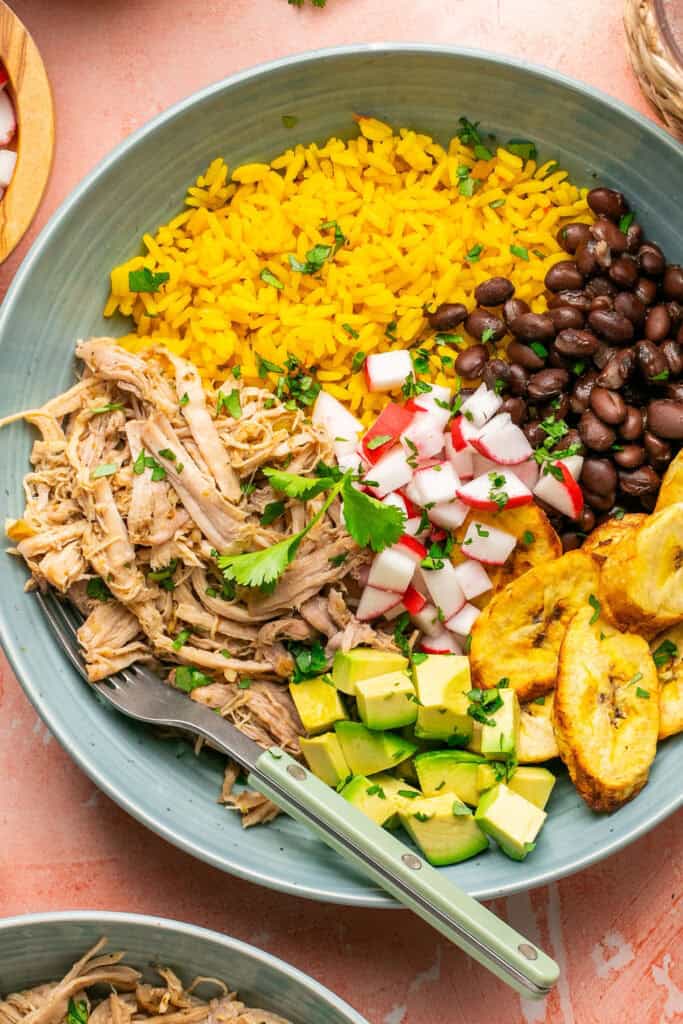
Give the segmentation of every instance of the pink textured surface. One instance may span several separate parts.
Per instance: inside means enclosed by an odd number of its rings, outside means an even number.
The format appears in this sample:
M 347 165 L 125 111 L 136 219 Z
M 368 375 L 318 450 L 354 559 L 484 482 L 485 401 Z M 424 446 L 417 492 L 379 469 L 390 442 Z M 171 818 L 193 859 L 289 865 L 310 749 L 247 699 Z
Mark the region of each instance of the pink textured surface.
M 285 958 L 327 984 L 364 1013 L 372 1024 L 481 1024 L 496 1021 L 512 1024 L 666 1024 L 683 1018 L 683 976 L 680 953 L 683 818 L 671 819 L 622 854 L 558 885 L 496 902 L 493 908 L 542 945 L 560 962 L 563 974 L 557 989 L 544 1004 L 522 1002 L 408 914 L 354 910 L 311 904 L 255 888 L 191 860 L 133 822 L 93 787 L 55 742 L 26 701 L 5 662 L 0 674 L 0 915 L 52 909 L 95 908 L 147 912 L 184 919 L 231 933 Z M 551 66 L 599 87 L 647 113 L 624 53 L 620 0 L 573 0 L 572 4 L 527 0 L 328 0 L 327 10 L 294 10 L 283 0 L 17 0 L 12 5 L 37 38 L 54 86 L 58 123 L 56 159 L 50 185 L 30 238 L 85 173 L 119 140 L 171 103 L 216 79 L 260 61 L 317 47 L 360 41 L 406 40 L 480 46 Z M 2 295 L 29 243 L 27 238 L 0 273 Z

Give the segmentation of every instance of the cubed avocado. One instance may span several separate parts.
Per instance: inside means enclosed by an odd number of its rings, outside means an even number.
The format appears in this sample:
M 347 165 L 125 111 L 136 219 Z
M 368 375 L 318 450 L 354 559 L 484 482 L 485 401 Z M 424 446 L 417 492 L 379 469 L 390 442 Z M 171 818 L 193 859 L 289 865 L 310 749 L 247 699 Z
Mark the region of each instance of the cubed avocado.
M 332 676 L 333 681 L 338 690 L 350 696 L 356 696 L 355 682 L 392 672 L 406 669 L 408 664 L 407 659 L 398 653 L 382 651 L 359 647 L 347 652 L 338 651 L 335 655 L 333 663 Z
M 350 777 L 351 773 L 343 754 L 338 738 L 334 732 L 328 732 L 312 738 L 301 737 L 299 741 L 302 752 L 311 771 L 324 782 L 335 788 L 342 782 Z
M 556 781 L 555 776 L 545 768 L 533 766 L 517 768 L 508 783 L 508 788 L 513 792 L 523 797 L 542 810 L 545 808 Z
M 479 764 L 477 774 L 477 784 L 480 794 L 491 788 L 501 781 L 506 781 L 507 774 L 505 764 L 501 762 L 487 761 L 485 763 Z
M 415 746 L 394 733 L 388 732 L 373 732 L 361 723 L 348 721 L 340 721 L 335 724 L 335 731 L 339 740 L 345 759 L 354 775 L 370 775 L 394 767 L 415 753 Z
M 472 725 L 472 732 L 466 746 L 469 751 L 480 754 L 482 753 L 481 745 L 482 741 L 482 730 L 483 728 L 480 722 L 473 720 Z
M 364 680 L 359 680 L 355 683 L 358 712 L 363 723 L 370 729 L 381 730 L 399 728 L 413 723 L 417 717 L 418 706 L 413 684 L 405 671 L 396 671 Z
M 419 798 L 411 801 L 410 806 L 404 806 L 399 809 L 400 822 L 431 864 L 439 866 L 457 863 L 474 856 L 487 848 L 488 840 L 466 805 L 450 793 L 436 796 Z
M 397 806 L 393 798 L 379 781 L 362 776 L 355 776 L 341 789 L 341 796 L 356 807 L 381 827 L 396 814 Z
M 384 824 L 385 828 L 392 830 L 399 827 L 400 821 L 398 810 L 402 805 L 409 806 L 411 801 L 422 796 L 420 791 L 402 779 L 386 773 L 380 773 L 371 777 L 370 782 L 379 784 L 387 796 L 394 800 L 396 811 Z
M 494 711 L 487 711 L 487 722 L 483 722 L 481 745 L 481 753 L 491 760 L 502 760 L 506 761 L 515 759 L 519 732 L 519 724 L 520 712 L 518 699 L 514 690 L 506 688 L 498 690 L 498 695 L 503 705 Z
M 478 770 L 481 765 L 485 765 L 486 761 L 482 756 L 461 750 L 442 750 L 417 755 L 414 761 L 420 787 L 425 796 L 435 796 L 442 792 L 454 794 L 462 801 L 473 806 L 477 805 L 481 792 L 478 785 Z
M 419 703 L 415 731 L 416 735 L 428 739 L 438 739 L 462 745 L 467 743 L 472 733 L 472 720 L 468 713 L 469 704 L 467 694 L 471 688 L 469 662 L 468 657 L 453 655 L 430 655 L 413 667 L 415 686 Z
M 347 719 L 346 711 L 343 703 L 329 676 L 325 675 L 317 678 L 303 681 L 298 683 L 290 683 L 289 690 L 304 728 L 308 733 L 313 735 L 323 732 L 333 726 L 336 721 Z
M 475 818 L 481 828 L 497 842 L 503 852 L 515 860 L 523 860 L 534 848 L 536 838 L 547 816 L 545 812 L 523 797 L 512 791 L 504 783 L 500 783 L 483 794 L 475 813 Z

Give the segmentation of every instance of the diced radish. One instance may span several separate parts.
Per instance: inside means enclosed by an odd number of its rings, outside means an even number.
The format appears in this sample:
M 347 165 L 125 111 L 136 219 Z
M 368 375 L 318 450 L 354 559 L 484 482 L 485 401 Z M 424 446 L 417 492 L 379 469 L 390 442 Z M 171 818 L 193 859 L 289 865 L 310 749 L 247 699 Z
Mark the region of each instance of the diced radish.
M 438 503 L 426 511 L 430 522 L 447 530 L 452 531 L 458 528 L 464 521 L 468 513 L 468 507 L 456 499 L 449 502 Z
M 6 91 L 0 91 L 0 146 L 5 146 L 10 143 L 15 134 L 16 128 L 16 121 L 14 107 Z
M 476 391 L 463 402 L 460 412 L 469 420 L 471 415 L 471 421 L 477 429 L 483 427 L 495 414 L 502 404 L 502 398 L 482 383 Z
M 438 422 L 442 432 L 451 417 L 450 394 L 449 389 L 442 388 L 437 385 L 432 385 L 432 391 L 428 394 L 420 396 L 419 403 L 423 408 L 427 412 Z M 435 394 L 435 391 L 438 386 L 440 392 L 445 392 L 447 396 L 444 400 L 440 394 Z
M 461 589 L 456 576 L 454 567 L 450 561 L 445 561 L 441 569 L 426 570 L 422 568 L 418 569 L 416 575 L 425 585 L 433 602 L 442 613 L 445 618 L 449 618 L 457 612 L 465 602 L 465 597 Z
M 392 548 L 397 551 L 404 557 L 410 558 L 414 565 L 419 564 L 427 555 L 427 550 L 423 544 L 418 541 L 412 536 L 407 534 L 403 534 Z
M 408 518 L 419 517 L 420 513 L 420 507 L 408 496 L 406 488 L 403 488 L 399 493 L 406 503 L 406 513 Z
M 574 479 L 578 481 L 582 471 L 584 460 L 583 456 L 579 455 L 573 455 L 560 458 L 557 460 L 566 466 Z
M 385 455 L 368 471 L 367 484 L 373 495 L 378 498 L 383 498 L 389 493 L 403 487 L 413 480 L 413 469 L 408 463 L 405 451 L 400 447 L 395 447 Z
M 391 492 L 381 499 L 382 503 L 383 504 L 399 508 L 408 518 L 408 509 L 407 502 L 404 496 L 397 492 Z
M 514 473 L 498 467 L 497 469 L 484 474 L 467 483 L 460 486 L 457 491 L 458 497 L 462 502 L 472 508 L 494 511 L 498 509 L 513 508 L 533 502 L 532 492 L 518 479 Z
M 14 172 L 17 158 L 17 153 L 6 149 L 0 149 L 0 187 L 5 188 L 9 186 Z M 4 94 L 0 93 L 0 96 Z
M 480 610 L 470 603 L 466 603 L 457 614 L 448 619 L 445 624 L 447 629 L 451 631 L 463 639 L 468 636 L 476 620 L 480 614 Z
M 484 593 L 492 588 L 492 583 L 486 571 L 480 563 L 470 559 L 455 567 L 455 574 L 459 584 L 464 594 L 468 601 Z
M 415 536 L 422 531 L 420 531 L 421 517 L 412 517 L 407 519 L 404 525 L 404 529 L 405 533 L 411 536 Z
M 369 392 L 384 392 L 400 387 L 413 372 L 412 360 L 408 350 L 396 350 L 390 352 L 369 354 L 365 361 L 365 375 Z
M 410 585 L 403 595 L 403 604 L 408 612 L 412 615 L 418 614 L 425 606 L 427 602 L 425 596 L 420 593 L 416 588 Z
M 9 76 L 7 71 L 4 65 L 0 63 L 0 88 L 4 88 L 9 80 Z
M 344 472 L 350 469 L 357 473 L 363 473 L 367 468 L 358 452 L 349 452 L 349 453 L 337 455 L 337 461 L 339 469 Z
M 363 430 L 363 424 L 352 415 L 344 405 L 328 392 L 321 390 L 318 394 L 312 411 L 311 418 L 314 425 L 321 426 L 326 429 L 334 444 L 337 457 L 354 450 L 357 443 L 358 436 Z
M 453 442 L 451 433 L 447 432 L 444 436 L 444 446 L 446 454 L 461 481 L 465 482 L 474 476 L 473 455 L 473 451 L 469 446 L 456 451 Z
M 443 626 L 439 619 L 438 610 L 432 603 L 427 602 L 420 611 L 411 615 L 411 619 L 415 626 L 420 629 L 424 636 L 435 636 L 442 632 Z
M 513 471 L 516 476 L 532 491 L 538 480 L 539 474 L 539 466 L 533 457 L 524 462 L 514 466 Z
M 526 461 L 532 456 L 532 449 L 526 437 L 521 428 L 510 422 L 502 426 L 495 424 L 487 425 L 472 442 L 472 446 L 480 453 L 500 465 L 516 465 Z
M 460 451 L 472 445 L 472 442 L 478 437 L 479 429 L 465 415 L 458 415 L 451 423 L 451 436 L 453 447 L 456 451 Z
M 414 418 L 415 413 L 403 406 L 390 401 L 384 408 L 377 419 L 364 436 L 361 442 L 363 454 L 371 464 L 376 463 L 388 450 L 393 445 L 397 443 L 402 432 L 406 430 Z M 384 439 L 383 444 L 378 443 Z
M 500 465 L 487 458 L 476 451 L 473 454 L 473 462 L 474 476 L 475 478 L 491 471 L 497 471 L 500 469 Z
M 428 468 L 420 468 L 415 472 L 413 481 L 419 498 L 419 502 L 422 506 L 432 503 L 436 504 L 453 500 L 456 496 L 456 491 L 460 482 L 450 462 L 442 462 Z
M 439 454 L 442 450 L 444 445 L 443 428 L 443 422 L 427 411 L 417 411 L 413 420 L 403 433 L 401 441 L 409 457 L 414 461 L 416 457 L 420 459 L 427 459 Z
M 503 565 L 516 545 L 516 538 L 510 534 L 488 525 L 473 521 L 468 526 L 461 548 L 463 554 L 485 564 L 498 565 Z
M 436 635 L 422 639 L 419 646 L 421 651 L 428 654 L 451 654 L 462 655 L 463 651 L 462 647 L 452 633 L 444 629 L 440 629 Z
M 356 614 L 357 618 L 361 621 L 368 621 L 386 613 L 402 601 L 402 594 L 378 589 L 371 586 L 366 586 L 362 593 Z
M 403 593 L 408 587 L 413 576 L 415 568 L 415 561 L 410 557 L 401 553 L 394 548 L 387 548 L 375 556 L 371 566 L 368 582 L 369 586 L 382 590 Z
M 402 601 L 384 613 L 384 618 L 389 621 L 393 621 L 394 620 L 407 611 L 405 606 Z
M 570 519 L 577 519 L 581 513 L 584 501 L 581 489 L 567 466 L 564 462 L 557 462 L 553 464 L 560 469 L 562 480 L 558 479 L 549 472 L 542 474 L 534 489 L 535 495 Z

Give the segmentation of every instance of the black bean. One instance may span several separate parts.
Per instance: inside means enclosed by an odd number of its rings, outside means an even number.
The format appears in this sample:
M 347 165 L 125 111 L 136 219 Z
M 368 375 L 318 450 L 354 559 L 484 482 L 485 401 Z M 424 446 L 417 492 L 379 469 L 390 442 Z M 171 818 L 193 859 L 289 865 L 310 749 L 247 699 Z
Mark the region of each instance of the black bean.
M 529 346 L 517 341 L 511 341 L 507 347 L 507 355 L 511 362 L 517 363 L 525 369 L 534 371 L 542 369 L 545 364 L 545 359 Z
M 672 333 L 677 331 L 683 320 L 683 307 L 677 300 L 670 300 L 667 304 L 667 309 L 668 309 L 672 324 Z
M 565 290 L 579 289 L 583 287 L 584 281 L 583 275 L 574 261 L 570 260 L 564 260 L 556 263 L 549 269 L 545 277 L 545 285 L 547 289 L 553 292 L 559 292 Z
M 582 414 L 578 428 L 582 440 L 587 447 L 597 451 L 607 451 L 616 441 L 616 432 L 599 419 L 592 410 L 589 409 Z
M 633 294 L 647 306 L 651 305 L 655 302 L 657 295 L 657 287 L 656 282 L 646 277 L 640 277 L 633 290 Z
M 662 376 L 669 373 L 669 369 L 667 361 L 662 351 L 651 340 L 640 340 L 635 347 L 638 365 L 644 377 L 650 381 L 654 378 L 662 379 Z
M 473 337 L 481 341 L 485 333 L 488 340 L 493 341 L 498 341 L 506 334 L 506 325 L 500 318 L 482 308 L 476 308 L 467 317 L 465 324 L 466 331 Z
M 619 434 L 624 440 L 631 441 L 636 440 L 643 433 L 643 419 L 642 414 L 639 409 L 631 405 L 627 405 L 626 410 L 626 417 L 619 426 Z
M 489 279 L 478 285 L 475 289 L 474 295 L 478 305 L 488 307 L 501 305 L 512 297 L 515 289 L 513 283 L 505 277 L 497 276 Z
M 427 314 L 427 319 L 430 326 L 436 331 L 448 331 L 460 325 L 467 318 L 467 310 L 465 306 L 459 303 L 441 303 L 434 312 Z
M 683 345 L 672 339 L 668 339 L 661 344 L 660 351 L 666 360 L 669 370 L 670 376 L 678 376 L 683 373 Z
M 647 422 L 648 430 L 662 438 L 673 440 L 683 440 L 683 401 L 673 401 L 669 399 L 661 399 L 650 402 L 647 408 Z
M 646 242 L 638 250 L 637 257 L 642 273 L 649 277 L 658 277 L 662 275 L 666 268 L 666 262 L 661 249 L 656 243 Z
M 604 311 L 598 310 L 591 313 L 588 318 L 588 323 L 593 330 L 608 341 L 618 344 L 626 344 L 633 338 L 634 332 L 633 324 L 625 317 L 613 311 Z
M 672 448 L 670 443 L 658 437 L 649 431 L 645 431 L 643 438 L 643 442 L 649 463 L 657 470 L 660 471 L 664 470 L 667 465 L 671 460 L 672 454 Z
M 614 490 L 617 485 L 617 472 L 609 459 L 604 458 L 588 457 L 584 461 L 580 478 L 580 484 L 594 493 L 604 495 Z
M 576 250 L 575 257 L 576 266 L 580 272 L 585 278 L 595 273 L 598 267 L 598 259 L 596 250 L 597 242 L 590 236 L 587 241 L 581 243 Z
M 610 510 L 615 503 L 616 495 L 616 489 L 605 494 L 599 494 L 591 491 L 585 487 L 583 490 L 585 501 L 595 510 L 599 512 L 606 512 Z
M 590 304 L 590 298 L 586 295 L 585 291 L 570 290 L 554 294 L 549 297 L 547 302 L 549 309 L 566 306 L 570 306 L 578 309 L 585 313 L 588 311 Z
M 639 497 L 640 504 L 643 510 L 649 513 L 654 511 L 657 501 L 657 493 L 647 493 L 649 494 L 644 494 Z
M 621 389 L 630 376 L 635 365 L 635 351 L 631 348 L 620 350 L 612 350 L 610 357 L 601 370 L 596 383 L 601 387 L 617 390 Z
M 528 390 L 529 397 L 534 400 L 546 400 L 558 396 L 567 388 L 569 381 L 569 373 L 563 369 L 544 369 L 532 375 L 529 381 Z
M 683 402 L 683 381 L 668 383 L 664 389 L 665 396 L 669 399 L 676 402 Z
M 635 222 L 633 222 L 628 228 L 626 232 L 628 251 L 632 253 L 636 253 L 643 241 L 643 230 L 641 225 Z
M 524 433 L 532 448 L 538 448 L 543 444 L 547 436 L 546 432 L 542 428 L 540 424 L 540 420 L 528 420 L 522 427 Z
M 676 340 L 681 344 L 683 344 L 683 323 L 679 328 L 679 329 L 676 336 Z
M 646 312 L 646 305 L 632 292 L 625 291 L 619 293 L 614 300 L 614 310 L 628 319 L 635 325 L 640 325 L 644 320 Z
M 475 344 L 460 352 L 456 358 L 454 364 L 455 371 L 461 376 L 468 379 L 479 379 L 488 360 L 489 353 L 485 346 L 480 344 Z
M 573 413 L 579 415 L 586 411 L 589 407 L 590 394 L 592 389 L 595 385 L 597 374 L 596 370 L 591 369 L 582 374 L 576 381 L 570 399 L 570 406 Z
M 624 445 L 621 450 L 615 451 L 613 457 L 614 461 L 620 468 L 628 470 L 634 469 L 640 466 L 645 462 L 646 456 L 645 448 L 639 445 L 634 444 Z
M 606 341 L 600 339 L 598 347 L 593 355 L 593 363 L 599 370 L 603 369 L 610 359 L 615 351 Z
M 579 245 L 587 240 L 591 237 L 589 225 L 582 223 L 571 223 L 561 228 L 556 237 L 559 244 L 564 250 L 571 254 L 575 253 Z
M 526 302 L 518 298 L 511 298 L 504 303 L 502 312 L 504 320 L 509 325 L 515 319 L 523 314 L 530 312 L 530 307 Z
M 579 309 L 569 306 L 560 306 L 560 307 L 549 309 L 547 314 L 553 322 L 557 332 L 566 329 L 580 329 L 584 326 L 585 318 L 583 314 Z
M 578 449 L 576 454 L 582 454 L 586 451 L 577 429 L 570 428 L 567 432 L 554 446 L 553 451 L 558 452 L 562 452 L 573 446 Z M 561 415 L 561 406 L 559 411 L 551 410 L 557 419 L 564 419 L 566 415 Z M 563 395 L 560 400 L 561 402 L 567 397 Z
M 587 203 L 596 215 L 606 217 L 613 221 L 617 221 L 628 212 L 629 207 L 623 193 L 603 186 L 590 190 L 587 196 Z
M 621 254 L 627 250 L 627 240 L 625 234 L 612 221 L 605 218 L 599 217 L 591 227 L 591 233 L 594 239 L 601 241 L 605 241 L 614 255 Z
M 619 290 L 616 284 L 608 277 L 601 275 L 593 277 L 586 285 L 585 293 L 591 300 L 599 296 L 608 296 L 613 298 L 618 294 Z
M 570 371 L 574 364 L 575 360 L 569 357 L 563 355 L 556 349 L 554 341 L 550 348 L 548 360 L 548 366 L 554 369 L 558 369 Z
M 626 405 L 620 394 L 616 391 L 597 386 L 592 389 L 590 399 L 590 407 L 603 423 L 613 426 L 623 422 L 626 416 Z
M 631 471 L 621 470 L 619 473 L 619 483 L 622 491 L 628 495 L 638 497 L 645 494 L 652 494 L 658 491 L 660 484 L 660 478 L 651 466 L 642 466 Z
M 500 408 L 500 412 L 506 412 L 510 415 L 512 422 L 519 426 L 525 422 L 527 414 L 527 405 L 523 398 L 519 397 L 507 397 Z
M 493 390 L 501 387 L 500 381 L 504 387 L 507 383 L 510 372 L 510 364 L 506 361 L 499 359 L 493 359 L 486 364 L 483 372 L 482 379 L 489 389 Z
M 581 533 L 574 531 L 566 531 L 561 534 L 560 539 L 561 540 L 563 553 L 580 548 L 583 540 Z
M 612 310 L 614 307 L 614 303 L 612 297 L 607 295 L 598 295 L 591 300 L 590 307 L 590 312 L 597 310 Z
M 510 364 L 508 386 L 510 391 L 513 396 L 523 396 L 527 393 L 529 377 L 529 373 L 524 367 L 517 363 Z
M 512 320 L 509 325 L 510 330 L 515 336 L 523 341 L 548 341 L 553 339 L 556 333 L 554 323 L 548 315 L 529 312 L 521 315 Z
M 679 301 L 683 301 L 683 266 L 672 264 L 666 268 L 662 282 L 662 291 L 666 298 Z
M 557 420 L 562 420 L 566 418 L 570 411 L 570 407 L 569 396 L 565 393 L 550 401 L 539 406 L 539 413 L 543 419 L 553 417 Z
M 639 276 L 637 263 L 631 255 L 622 255 L 618 259 L 614 260 L 609 270 L 609 277 L 613 281 L 621 288 L 628 289 L 634 287 L 637 281 Z
M 647 314 L 644 330 L 645 337 L 654 342 L 658 342 L 663 340 L 668 337 L 671 331 L 671 320 L 667 306 L 661 303 L 650 308 Z
M 592 331 L 582 330 L 566 329 L 558 333 L 554 343 L 556 348 L 562 355 L 578 357 L 589 357 L 595 352 L 598 346 L 598 339 Z

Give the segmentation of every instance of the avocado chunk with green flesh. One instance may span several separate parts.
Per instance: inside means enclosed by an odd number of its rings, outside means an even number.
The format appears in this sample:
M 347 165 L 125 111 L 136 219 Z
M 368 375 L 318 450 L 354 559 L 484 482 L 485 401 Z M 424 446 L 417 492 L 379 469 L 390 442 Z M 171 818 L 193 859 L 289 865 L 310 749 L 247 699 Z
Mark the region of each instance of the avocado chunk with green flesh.
M 362 776 L 354 776 L 341 790 L 341 796 L 356 807 L 379 826 L 383 826 L 386 822 L 396 814 L 397 807 L 396 802 L 379 781 Z
M 422 796 L 420 791 L 402 779 L 386 773 L 380 773 L 370 778 L 370 782 L 379 784 L 387 796 L 393 800 L 396 806 L 396 812 L 383 824 L 386 829 L 394 830 L 400 826 L 400 820 L 398 808 L 404 805 L 408 807 L 412 801 Z
M 348 721 L 340 721 L 335 724 L 335 731 L 346 761 L 354 775 L 371 775 L 394 767 L 415 753 L 415 746 L 394 733 L 388 732 L 374 732 L 361 723 Z
M 411 724 L 416 720 L 418 708 L 414 687 L 408 675 L 403 671 L 396 671 L 364 680 L 360 680 L 355 683 L 358 712 L 363 723 L 369 728 L 375 730 L 382 730 L 398 728 Z
M 545 808 L 556 781 L 555 776 L 548 770 L 541 767 L 529 766 L 527 767 L 518 767 L 507 784 L 511 791 L 523 797 L 542 810 Z
M 501 762 L 488 761 L 485 763 L 479 764 L 477 774 L 477 784 L 480 794 L 491 788 L 499 782 L 506 781 L 507 774 L 505 764 Z
M 502 851 L 514 860 L 523 860 L 534 848 L 536 838 L 547 816 L 545 812 L 523 797 L 509 789 L 504 783 L 500 783 L 483 794 L 475 813 L 475 818 L 482 830 L 495 839 Z
M 317 678 L 303 681 L 299 683 L 290 683 L 289 690 L 298 713 L 305 730 L 310 734 L 314 735 L 325 731 L 333 726 L 335 722 L 347 718 L 345 707 L 329 676 L 322 676 Z
M 467 750 L 471 752 L 481 754 L 482 750 L 481 746 L 482 742 L 482 736 L 483 728 L 480 722 L 473 720 L 472 725 L 472 732 L 468 742 L 466 745 Z
M 408 665 L 407 659 L 399 653 L 379 651 L 368 648 L 356 648 L 350 651 L 344 652 L 339 651 L 335 654 L 332 671 L 332 678 L 336 688 L 347 695 L 356 696 L 356 682 L 396 671 L 405 670 Z
M 329 785 L 336 788 L 339 784 L 352 775 L 343 754 L 338 738 L 334 732 L 327 732 L 321 735 L 310 738 L 301 737 L 299 741 L 301 750 L 312 773 Z
M 429 862 L 436 866 L 454 864 L 474 856 L 486 849 L 488 845 L 487 838 L 464 803 L 449 793 L 436 796 L 419 798 L 411 801 L 410 807 L 403 806 L 398 810 L 401 823 Z
M 505 688 L 498 691 L 498 695 L 503 705 L 496 710 L 486 712 L 487 721 L 482 725 L 481 753 L 490 759 L 507 761 L 515 759 L 519 734 L 519 724 L 520 712 L 518 699 L 514 690 Z
M 436 740 L 426 740 L 420 737 L 416 736 L 414 724 L 400 729 L 401 736 L 413 745 L 419 753 L 442 748 L 442 741 Z M 414 784 L 418 784 L 418 779 L 414 763 L 414 758 L 412 757 L 407 759 L 398 765 L 395 770 L 396 775 Z
M 462 801 L 476 807 L 481 793 L 478 784 L 478 768 L 486 763 L 483 757 L 467 751 L 457 750 L 442 750 L 417 755 L 414 760 L 416 772 L 422 792 L 428 797 L 437 795 L 442 792 L 454 794 Z
M 428 739 L 438 739 L 462 745 L 467 743 L 472 733 L 472 720 L 468 713 L 469 702 L 467 696 L 471 686 L 468 657 L 455 655 L 428 655 L 425 660 L 413 666 L 415 686 L 419 703 L 415 730 L 416 736 Z

